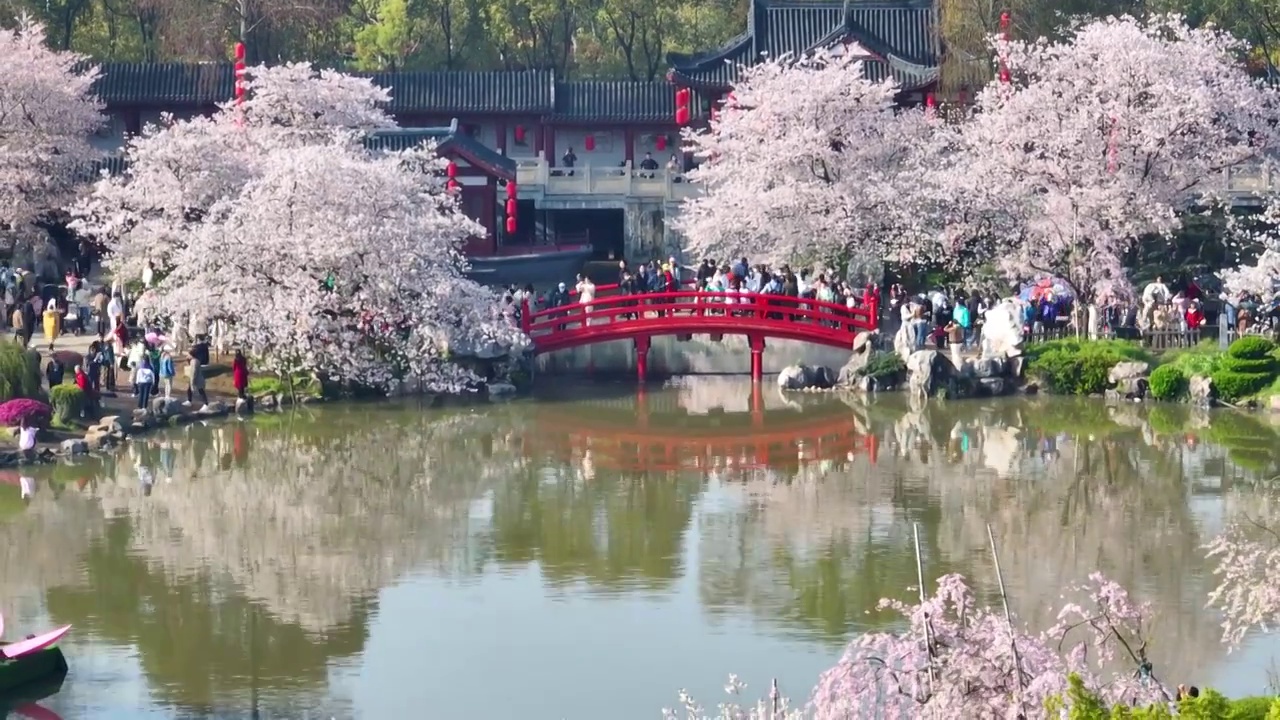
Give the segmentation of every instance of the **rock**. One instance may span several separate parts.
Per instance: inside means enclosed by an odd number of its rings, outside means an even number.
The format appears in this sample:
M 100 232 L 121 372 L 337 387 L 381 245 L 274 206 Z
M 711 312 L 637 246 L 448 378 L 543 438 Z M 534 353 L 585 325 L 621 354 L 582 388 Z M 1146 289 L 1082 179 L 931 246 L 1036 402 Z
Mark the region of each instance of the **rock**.
M 785 390 L 802 390 L 810 385 L 811 376 L 809 368 L 803 365 L 792 365 L 783 369 L 779 374 L 777 378 L 777 382 L 780 389 Z
M 487 384 L 487 392 L 490 399 L 510 396 L 517 393 L 517 389 L 515 385 L 510 383 L 496 382 Z
M 278 404 L 275 395 L 270 393 L 267 393 L 255 399 L 255 405 L 265 410 L 271 410 L 276 408 Z
M 88 428 L 88 433 L 96 433 L 105 434 L 118 433 L 122 431 L 123 427 L 119 420 L 118 416 L 108 416 L 99 419 L 98 423 Z
M 238 415 L 246 415 L 252 413 L 253 409 L 252 401 L 242 398 L 237 398 L 235 404 L 234 412 Z
M 905 363 L 908 360 L 911 354 L 917 350 L 914 328 L 917 321 L 913 320 L 904 320 L 901 326 L 895 335 L 893 340 L 894 352 L 898 354 Z
M 151 406 L 151 413 L 156 419 L 165 418 L 174 414 L 182 412 L 182 404 L 175 398 L 165 398 L 161 397 L 152 401 Z
M 938 352 L 934 350 L 917 350 L 906 359 L 908 384 L 913 393 L 927 395 L 932 391 L 935 381 L 934 377 L 938 359 Z
M 981 357 L 992 357 L 999 356 L 1009 358 L 1021 356 L 1024 339 L 1022 316 L 1022 303 L 1014 298 L 1006 298 L 985 312 L 983 317 Z
M 1009 384 L 1004 377 L 980 377 L 977 381 L 977 394 L 981 396 L 1001 396 L 1007 393 Z
M 1002 356 L 983 357 L 972 361 L 972 372 L 975 377 L 981 379 L 1000 378 L 1004 377 L 1006 370 L 1006 359 Z
M 1010 357 L 1006 358 L 1006 368 L 1005 374 L 1012 379 L 1020 379 L 1023 377 L 1025 365 L 1025 357 L 1019 356 Z
M 82 439 L 69 439 L 62 442 L 61 447 L 63 453 L 71 455 L 79 455 L 88 453 L 89 449 L 88 443 Z
M 875 378 L 868 376 L 862 376 L 857 381 L 856 387 L 863 392 L 875 392 L 877 389 L 877 382 Z
M 1127 380 L 1146 377 L 1149 367 L 1149 363 L 1138 361 L 1125 361 L 1117 364 L 1109 371 L 1108 378 L 1113 385 L 1117 385 Z
M 811 369 L 812 373 L 810 389 L 829 389 L 835 386 L 838 379 L 837 374 L 830 368 L 823 366 L 816 366 Z
M 225 414 L 228 411 L 226 405 L 220 401 L 215 401 L 205 405 L 197 411 L 198 414 L 208 416 Z
M 839 371 L 836 381 L 841 386 L 851 386 L 855 385 L 863 370 L 870 361 L 874 354 L 874 340 L 876 332 L 861 331 L 855 336 L 852 355 L 849 360 Z
M 147 409 L 139 408 L 132 411 L 132 425 L 138 425 L 147 426 L 151 420 L 151 414 Z
M 1211 405 L 1216 393 L 1211 378 L 1207 376 L 1195 375 L 1190 378 L 1189 385 L 1189 396 L 1192 403 L 1199 407 L 1207 407 Z M 1280 396 L 1272 396 L 1272 410 L 1276 409 L 1276 401 L 1280 400 Z

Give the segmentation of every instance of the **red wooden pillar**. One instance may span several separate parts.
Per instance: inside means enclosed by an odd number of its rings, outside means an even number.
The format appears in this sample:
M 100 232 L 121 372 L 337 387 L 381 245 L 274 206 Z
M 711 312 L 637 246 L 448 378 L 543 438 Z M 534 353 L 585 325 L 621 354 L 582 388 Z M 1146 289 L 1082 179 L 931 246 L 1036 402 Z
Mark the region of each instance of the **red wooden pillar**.
M 555 130 L 553 126 L 546 124 L 543 128 L 543 142 L 544 156 L 549 167 L 555 167 L 557 162 L 556 148 L 555 143 Z
M 763 377 L 763 352 L 765 348 L 765 339 L 763 335 L 752 334 L 748 336 L 751 355 L 751 377 L 754 383 L 759 383 Z
M 640 383 L 645 383 L 647 375 L 647 359 L 649 351 L 651 347 L 651 336 L 639 336 L 634 341 L 636 359 L 637 375 Z

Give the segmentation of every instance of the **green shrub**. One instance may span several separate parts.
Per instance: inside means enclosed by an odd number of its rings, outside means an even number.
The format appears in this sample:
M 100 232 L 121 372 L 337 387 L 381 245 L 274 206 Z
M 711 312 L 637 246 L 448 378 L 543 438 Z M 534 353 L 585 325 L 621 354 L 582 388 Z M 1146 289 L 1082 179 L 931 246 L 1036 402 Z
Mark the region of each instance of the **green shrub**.
M 1046 705 L 1049 717 L 1062 717 L 1068 720 L 1112 720 L 1118 718 L 1133 720 L 1172 720 L 1175 716 L 1167 704 L 1160 703 L 1145 707 L 1131 707 L 1119 706 L 1112 708 L 1085 687 L 1077 675 L 1071 675 L 1069 682 L 1069 688 L 1063 697 L 1050 698 Z M 1183 699 L 1177 703 L 1176 717 L 1185 720 L 1266 720 L 1270 718 L 1280 718 L 1280 698 L 1254 697 L 1230 700 L 1210 688 L 1200 692 L 1198 697 Z
M 43 399 L 43 378 L 40 366 L 39 353 L 25 351 L 17 343 L 0 341 L 0 403 L 19 398 L 36 399 Z
M 72 423 L 81 416 L 86 402 L 85 394 L 81 389 L 73 384 L 64 384 L 53 388 L 50 393 L 50 399 L 53 411 L 53 419 L 55 423 L 66 425 Z
M 1152 371 L 1148 379 L 1150 395 L 1159 400 L 1174 400 L 1186 394 L 1188 387 L 1188 378 L 1181 369 L 1173 365 L 1163 365 Z
M 1244 336 L 1231 343 L 1227 351 L 1228 355 L 1235 358 L 1248 359 L 1263 359 L 1276 349 L 1275 343 L 1265 337 L 1257 336 Z
M 887 352 L 874 354 L 860 372 L 861 376 L 874 378 L 878 380 L 899 377 L 906 372 L 906 364 L 897 353 Z
M 1218 369 L 1221 359 L 1225 356 L 1215 340 L 1208 340 L 1200 343 L 1193 347 L 1175 350 L 1165 353 L 1161 359 L 1161 365 L 1171 365 L 1180 369 L 1186 377 L 1203 376 L 1211 376 L 1214 371 Z
M 1258 359 L 1244 358 L 1229 355 L 1222 357 L 1218 369 L 1237 373 L 1256 374 L 1262 373 L 1269 374 L 1275 374 L 1276 368 L 1276 361 L 1268 355 Z
M 1244 373 L 1220 369 L 1212 375 L 1213 384 L 1219 397 L 1228 402 L 1234 402 L 1251 396 L 1268 387 L 1271 383 L 1274 377 L 1272 373 Z
M 1090 341 L 1086 340 L 1065 339 L 1032 345 L 1027 352 L 1027 373 L 1043 384 L 1048 391 L 1061 394 L 1086 395 L 1100 393 L 1107 388 L 1109 371 L 1118 363 L 1126 361 L 1150 361 L 1150 356 L 1139 346 L 1130 342 L 1111 340 Z

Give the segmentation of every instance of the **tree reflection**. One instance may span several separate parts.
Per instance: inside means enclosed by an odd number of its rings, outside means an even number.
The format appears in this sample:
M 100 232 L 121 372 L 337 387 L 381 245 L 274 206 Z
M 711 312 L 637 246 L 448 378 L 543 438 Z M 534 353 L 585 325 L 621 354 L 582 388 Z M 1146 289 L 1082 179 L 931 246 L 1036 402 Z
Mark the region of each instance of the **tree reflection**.
M 681 472 L 668 477 L 633 477 L 605 474 L 588 481 L 571 471 L 549 468 L 539 473 L 525 473 L 502 485 L 494 495 L 490 541 L 494 559 L 503 564 L 539 563 L 544 577 L 555 584 L 584 580 L 605 589 L 643 588 L 662 589 L 681 574 L 682 542 L 701 483 L 697 476 Z

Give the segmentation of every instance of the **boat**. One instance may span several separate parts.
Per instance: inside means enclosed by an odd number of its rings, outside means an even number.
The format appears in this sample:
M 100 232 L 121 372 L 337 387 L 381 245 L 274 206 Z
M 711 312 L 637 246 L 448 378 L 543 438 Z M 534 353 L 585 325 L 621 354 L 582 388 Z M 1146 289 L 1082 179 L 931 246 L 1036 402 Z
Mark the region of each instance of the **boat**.
M 516 245 L 498 247 L 496 254 L 470 255 L 468 276 L 475 281 L 492 286 L 524 285 L 531 284 L 537 287 L 552 286 L 559 282 L 574 283 L 576 276 L 593 253 L 592 245 Z
M 56 643 L 71 630 L 70 624 L 46 633 L 30 636 L 22 640 L 6 643 L 0 642 L 0 699 L 7 699 L 13 694 L 22 694 L 25 688 L 58 680 L 66 674 L 68 668 L 64 655 Z M 0 635 L 4 628 L 3 616 L 0 616 Z

